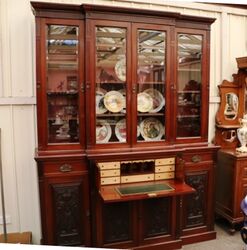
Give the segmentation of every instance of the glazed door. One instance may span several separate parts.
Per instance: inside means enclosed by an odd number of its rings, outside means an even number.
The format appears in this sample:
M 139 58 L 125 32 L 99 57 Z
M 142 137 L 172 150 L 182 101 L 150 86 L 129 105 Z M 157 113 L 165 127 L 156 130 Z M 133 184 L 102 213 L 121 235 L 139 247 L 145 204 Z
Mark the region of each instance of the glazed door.
M 170 32 L 169 28 L 159 25 L 138 24 L 125 22 L 97 21 L 90 20 L 87 24 L 87 51 L 90 51 L 87 74 L 87 103 L 90 103 L 90 109 L 88 115 L 90 122 L 89 128 L 91 131 L 88 139 L 91 145 L 103 148 L 106 143 L 108 147 L 126 147 L 126 144 L 130 146 L 134 144 L 146 142 L 166 142 L 170 134 L 165 132 L 169 130 L 169 124 L 166 118 L 170 113 L 170 103 L 165 101 L 170 95 L 170 71 L 171 67 L 168 62 L 170 57 Z
M 132 119 L 133 127 L 132 136 L 133 144 L 149 142 L 161 142 L 163 143 L 169 138 L 170 134 L 166 132 L 169 131 L 169 123 L 167 117 L 169 117 L 170 104 L 168 100 L 170 91 L 170 72 L 171 68 L 169 62 L 171 50 L 170 45 L 170 32 L 169 28 L 159 25 L 137 24 L 133 24 L 132 51 L 132 62 L 134 63 L 132 73 L 132 108 L 133 106 Z
M 88 115 L 90 122 L 88 140 L 91 145 L 96 145 L 100 147 L 105 147 L 105 144 L 120 147 L 129 142 L 130 135 L 128 127 L 129 127 L 129 114 L 127 102 L 130 98 L 129 94 L 130 74 L 130 24 L 123 22 L 99 21 L 89 21 L 87 24 L 87 50 L 90 51 L 90 57 L 87 65 L 91 68 L 87 72 L 87 89 L 88 93 L 87 98 L 87 103 L 90 103 L 90 110 Z
M 209 86 L 208 79 L 208 72 L 207 63 L 209 59 L 206 49 L 208 40 L 205 31 L 199 31 L 183 29 L 177 29 L 176 36 L 176 52 L 177 56 L 176 78 L 175 104 L 175 111 L 176 119 L 174 124 L 176 140 L 179 141 L 189 140 L 198 141 L 206 140 L 207 136 L 208 116 L 208 90 Z
M 40 41 L 38 41 L 37 46 L 40 46 L 40 55 L 37 55 L 37 60 L 41 60 L 39 64 L 41 64 L 41 74 L 37 76 L 38 115 L 39 145 L 40 149 L 62 148 L 66 149 L 79 148 L 84 146 L 84 92 L 84 87 L 83 80 L 84 74 L 83 67 L 83 26 L 81 21 L 76 20 L 42 19 L 40 27 Z

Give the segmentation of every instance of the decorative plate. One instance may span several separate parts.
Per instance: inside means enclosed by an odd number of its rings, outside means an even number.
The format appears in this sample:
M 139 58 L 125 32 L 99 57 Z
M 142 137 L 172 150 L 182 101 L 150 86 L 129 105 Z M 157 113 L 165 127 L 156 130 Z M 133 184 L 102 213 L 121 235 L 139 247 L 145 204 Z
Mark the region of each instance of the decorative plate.
M 107 110 L 104 104 L 104 96 L 106 92 L 104 89 L 98 88 L 96 90 L 95 105 L 96 103 L 96 114 L 105 114 L 103 113 L 107 112 Z
M 116 123 L 115 130 L 115 134 L 119 141 L 122 142 L 126 142 L 126 119 L 122 119 L 120 120 Z
M 159 112 L 162 109 L 165 104 L 165 100 L 162 94 L 158 90 L 151 88 L 147 89 L 144 92 L 148 94 L 152 97 L 153 101 L 153 106 L 151 110 L 149 112 L 155 113 Z
M 119 92 L 123 95 L 124 99 L 124 105 L 122 110 L 121 111 L 122 113 L 126 113 L 126 90 L 125 89 L 121 89 L 117 91 Z
M 124 97 L 120 92 L 116 91 L 109 91 L 111 92 L 107 92 L 104 97 L 104 104 L 106 108 L 110 111 L 114 113 L 120 112 L 124 107 L 125 102 Z
M 161 139 L 164 134 L 164 128 L 160 121 L 155 118 L 145 118 L 140 124 L 140 131 L 143 138 L 147 141 L 156 141 L 161 140 Z
M 111 126 L 109 124 L 106 120 L 97 120 L 96 129 L 96 143 L 100 144 L 101 143 L 107 143 L 109 140 L 112 134 Z
M 115 70 L 116 76 L 120 79 L 118 80 L 125 81 L 126 81 L 126 61 L 124 57 L 123 59 L 122 59 L 118 61 L 117 62 L 115 66 Z
M 137 110 L 140 112 L 148 112 L 152 110 L 153 106 L 153 100 L 151 96 L 148 93 L 142 92 L 138 94 L 137 99 Z

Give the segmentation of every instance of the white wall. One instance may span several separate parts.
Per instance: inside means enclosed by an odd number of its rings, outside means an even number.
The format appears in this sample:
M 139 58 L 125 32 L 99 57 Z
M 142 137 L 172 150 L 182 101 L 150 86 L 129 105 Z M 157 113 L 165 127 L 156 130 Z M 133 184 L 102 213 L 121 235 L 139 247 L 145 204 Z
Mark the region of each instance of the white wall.
M 0 127 L 2 131 L 2 160 L 4 180 L 6 214 L 11 220 L 7 228 L 9 232 L 32 231 L 34 243 L 38 244 L 41 236 L 37 173 L 36 165 L 34 159 L 34 150 L 37 144 L 36 133 L 35 67 L 35 49 L 34 18 L 32 14 L 29 0 L 0 0 Z M 48 2 L 62 2 L 79 4 L 84 3 L 89 3 L 152 9 L 180 12 L 184 14 L 204 16 L 218 18 L 212 26 L 211 41 L 210 81 L 209 142 L 214 136 L 214 119 L 219 101 L 217 86 L 224 79 L 232 80 L 231 74 L 237 72 L 236 57 L 247 56 L 247 10 L 196 3 L 168 2 L 161 0 L 124 0 L 120 1 L 88 0 L 83 1 L 75 0 L 52 0 Z

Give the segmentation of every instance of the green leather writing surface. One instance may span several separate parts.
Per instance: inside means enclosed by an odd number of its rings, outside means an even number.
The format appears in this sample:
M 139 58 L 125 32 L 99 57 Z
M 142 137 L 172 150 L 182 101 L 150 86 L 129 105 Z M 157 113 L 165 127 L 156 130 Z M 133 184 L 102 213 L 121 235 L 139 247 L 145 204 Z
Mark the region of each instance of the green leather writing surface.
M 170 191 L 175 190 L 167 184 L 147 184 L 149 185 L 145 184 L 147 185 L 133 186 L 121 187 L 117 187 L 116 189 L 120 194 L 121 195 L 129 195 L 138 194 L 153 193 L 161 191 Z

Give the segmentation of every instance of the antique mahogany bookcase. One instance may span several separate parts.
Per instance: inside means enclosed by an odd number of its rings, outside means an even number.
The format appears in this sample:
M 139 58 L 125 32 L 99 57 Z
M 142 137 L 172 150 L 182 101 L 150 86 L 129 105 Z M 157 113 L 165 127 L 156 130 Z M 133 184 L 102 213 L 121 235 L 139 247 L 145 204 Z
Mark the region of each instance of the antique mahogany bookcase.
M 237 136 L 237 129 L 240 128 L 240 120 L 247 111 L 247 87 L 246 89 L 247 81 L 247 57 L 242 58 L 237 58 L 238 66 L 238 72 L 233 75 L 233 81 L 224 80 L 219 86 L 221 101 L 219 109 L 216 115 L 216 126 L 215 143 L 221 146 L 221 148 L 218 152 L 217 161 L 216 196 L 216 214 L 228 220 L 231 226 L 229 230 L 230 233 L 234 233 L 236 224 L 243 222 L 244 216 L 240 207 L 240 203 L 247 193 L 247 153 L 236 152 L 236 148 L 240 146 Z
M 189 16 L 178 13 L 91 5 L 72 5 L 31 2 L 36 20 L 36 70 L 38 134 L 38 146 L 35 158 L 38 166 L 42 225 L 42 244 L 73 245 L 117 248 L 160 249 L 164 247 L 171 249 L 181 248 L 185 244 L 216 238 L 214 227 L 214 179 L 215 157 L 218 147 L 208 143 L 209 74 L 210 26 L 215 20 L 211 18 Z

